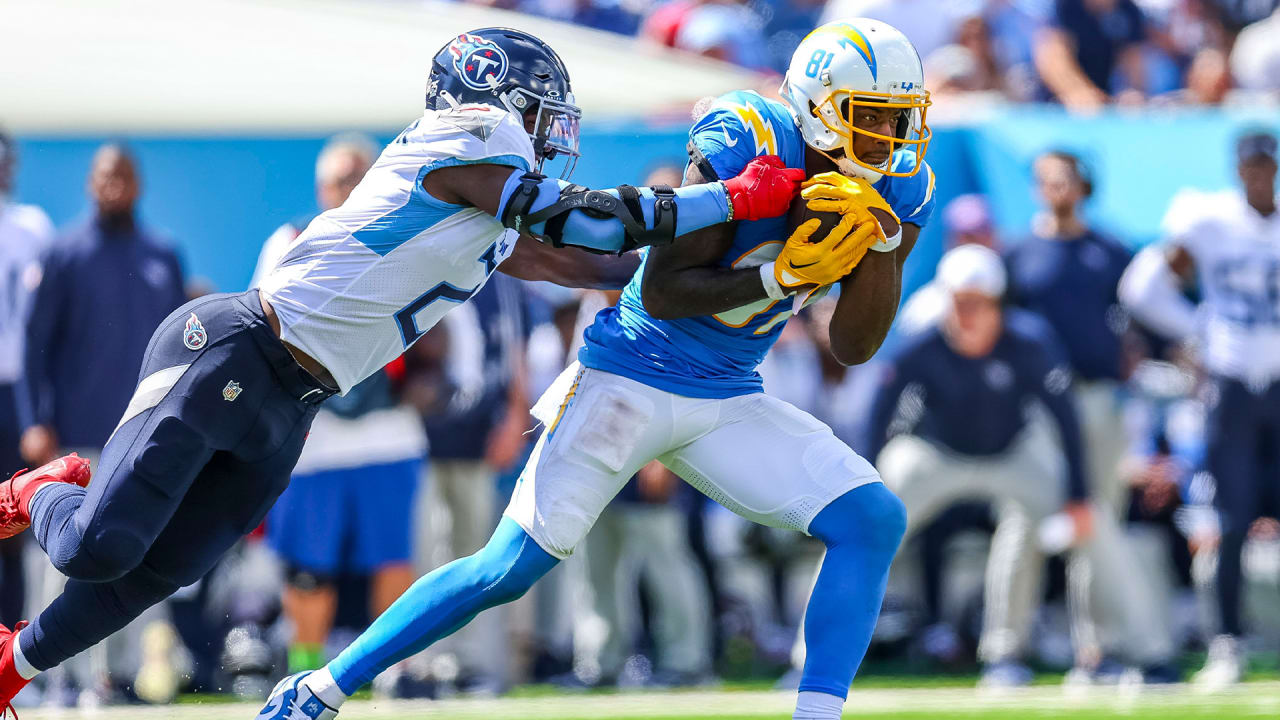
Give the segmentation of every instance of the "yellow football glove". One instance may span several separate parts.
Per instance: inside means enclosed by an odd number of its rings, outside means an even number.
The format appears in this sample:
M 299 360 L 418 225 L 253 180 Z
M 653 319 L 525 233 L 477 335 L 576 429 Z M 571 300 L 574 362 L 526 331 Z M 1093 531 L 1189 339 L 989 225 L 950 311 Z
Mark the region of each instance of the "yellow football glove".
M 800 194 L 805 200 L 805 207 L 823 213 L 867 213 L 871 210 L 882 210 L 892 218 L 901 232 L 902 222 L 881 194 L 864 179 L 846 177 L 839 173 L 820 173 L 804 182 Z M 901 233 L 889 238 L 882 226 L 878 240 L 867 248 L 881 252 L 888 252 L 895 250 L 901 240 Z
M 850 273 L 866 253 L 867 249 L 882 237 L 882 231 L 876 221 L 866 211 L 846 214 L 824 239 L 814 242 L 809 240 L 821 225 L 821 220 L 815 218 L 800 224 L 787 240 L 779 255 L 774 261 L 773 272 L 778 285 L 785 291 L 790 292 L 808 285 L 824 286 L 838 281 Z
M 855 212 L 867 213 L 871 209 L 881 210 L 889 215 L 900 225 L 900 220 L 886 200 L 863 178 L 851 178 L 836 172 L 826 172 L 814 176 L 802 184 L 801 194 L 810 210 L 821 212 L 833 212 L 845 215 Z M 885 243 L 888 239 L 881 230 L 879 240 Z M 892 250 L 890 246 L 883 250 Z

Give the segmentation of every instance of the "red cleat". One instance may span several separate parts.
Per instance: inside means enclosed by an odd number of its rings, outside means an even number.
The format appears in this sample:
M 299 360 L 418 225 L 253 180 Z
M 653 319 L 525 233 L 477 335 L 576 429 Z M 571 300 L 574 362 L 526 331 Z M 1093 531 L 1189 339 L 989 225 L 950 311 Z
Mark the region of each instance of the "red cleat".
M 0 624 L 0 719 L 5 718 L 7 713 L 12 713 L 14 720 L 17 720 L 17 713 L 11 704 L 12 699 L 30 682 L 18 673 L 14 660 L 14 646 L 17 636 L 17 632 L 28 624 L 24 622 L 19 622 L 12 631 Z
M 0 483 L 0 540 L 14 536 L 27 529 L 30 524 L 29 503 L 38 488 L 49 483 L 63 482 L 85 487 L 91 479 L 90 462 L 72 453 L 29 472 L 20 472 L 7 481 Z

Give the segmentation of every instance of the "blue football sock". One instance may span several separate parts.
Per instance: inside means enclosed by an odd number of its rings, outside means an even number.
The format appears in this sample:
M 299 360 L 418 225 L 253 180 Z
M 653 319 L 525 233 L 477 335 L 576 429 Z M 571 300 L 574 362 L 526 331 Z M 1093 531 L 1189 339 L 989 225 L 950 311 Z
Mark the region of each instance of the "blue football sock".
M 101 583 L 69 580 L 61 594 L 19 636 L 23 654 L 35 668 L 43 671 L 53 667 L 96 644 L 127 625 L 145 610 L 177 591 L 180 584 L 159 576 L 144 567 L 139 567 L 119 579 Z
M 481 611 L 520 598 L 529 587 L 557 564 L 558 560 L 541 549 L 519 525 L 509 518 L 503 518 L 489 542 L 477 553 L 442 566 L 420 579 L 381 615 L 363 634 L 327 666 L 342 693 L 349 696 L 384 670 L 461 628 Z
M 827 551 L 807 608 L 804 624 L 807 653 L 799 690 L 803 692 L 817 692 L 844 698 L 869 645 L 882 603 L 890 565 L 906 530 L 906 513 L 902 502 L 881 483 L 877 482 L 855 488 L 828 505 L 810 522 L 809 533 L 826 544 Z

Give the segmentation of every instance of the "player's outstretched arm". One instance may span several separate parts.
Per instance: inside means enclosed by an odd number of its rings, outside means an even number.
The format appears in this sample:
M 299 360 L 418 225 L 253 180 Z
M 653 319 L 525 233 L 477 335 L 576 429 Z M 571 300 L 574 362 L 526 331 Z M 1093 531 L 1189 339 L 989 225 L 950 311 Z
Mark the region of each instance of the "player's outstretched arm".
M 846 365 L 857 365 L 867 362 L 880 347 L 888 333 L 900 303 L 902 268 L 920 233 L 920 226 L 904 222 L 900 246 L 890 252 L 868 252 L 853 272 L 842 281 L 840 296 L 829 326 L 832 353 L 839 362 Z
M 423 180 L 424 189 L 439 200 L 469 204 L 499 219 L 504 225 L 555 247 L 572 246 L 599 253 L 618 253 L 650 245 L 669 245 L 676 237 L 735 219 L 754 220 L 784 214 L 804 178 L 802 170 L 785 168 L 777 157 L 768 156 L 754 159 L 738 176 L 727 181 L 687 185 L 677 190 L 661 186 L 636 188 L 628 185 L 597 191 L 501 165 L 476 164 L 444 168 L 431 172 Z
M 511 255 L 498 266 L 498 271 L 523 280 L 551 282 L 566 287 L 605 290 L 617 290 L 625 287 L 639 266 L 640 258 L 636 253 L 609 255 L 594 253 L 572 247 L 556 248 L 542 243 L 526 235 L 521 234 Z
M 714 263 L 726 253 L 733 240 L 735 225 L 719 224 L 699 231 L 675 244 L 650 249 L 642 283 L 642 301 L 646 311 L 655 318 L 662 319 L 710 315 L 746 305 L 766 298 L 767 294 L 758 268 L 736 269 L 715 267 Z M 686 173 L 683 186 L 700 186 L 706 180 L 697 167 L 691 164 Z

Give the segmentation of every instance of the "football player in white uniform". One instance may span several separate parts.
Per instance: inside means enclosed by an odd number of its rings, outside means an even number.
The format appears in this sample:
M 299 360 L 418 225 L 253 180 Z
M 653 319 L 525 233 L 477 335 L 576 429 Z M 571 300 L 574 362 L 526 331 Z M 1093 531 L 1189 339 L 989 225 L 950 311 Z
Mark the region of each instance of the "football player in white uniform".
M 1266 506 L 1264 501 L 1274 490 L 1274 449 L 1280 446 L 1280 218 L 1276 197 L 1277 138 L 1268 131 L 1243 134 L 1237 141 L 1237 169 L 1243 192 L 1230 190 L 1213 193 L 1186 190 L 1175 196 L 1164 221 L 1167 242 L 1141 251 L 1125 272 L 1118 292 L 1121 300 L 1141 323 L 1175 340 L 1195 342 L 1208 375 L 1205 466 L 1215 481 L 1214 501 L 1220 524 L 1216 587 L 1220 617 L 1219 635 L 1212 641 L 1206 666 L 1193 680 L 1212 688 L 1239 682 L 1243 671 L 1241 605 L 1242 549 L 1250 527 Z M 1181 294 L 1180 286 L 1197 281 L 1202 299 L 1198 307 Z
M 547 45 L 525 32 L 491 27 L 455 37 L 434 58 L 425 113 L 386 148 L 345 203 L 316 217 L 257 288 L 241 295 L 212 295 L 184 305 L 160 325 L 149 344 L 137 390 L 109 443 L 90 487 L 88 462 L 71 455 L 0 484 L 0 539 L 29 527 L 56 567 L 70 578 L 65 591 L 28 628 L 0 629 L 0 713 L 30 678 L 99 642 L 157 602 L 202 576 L 238 538 L 256 526 L 285 487 L 320 401 L 349 389 L 402 353 L 451 308 L 470 298 L 499 266 L 508 274 L 576 286 L 619 287 L 637 266 L 634 256 L 617 257 L 621 250 L 672 242 L 676 236 L 729 220 L 782 215 L 805 173 L 783 168 L 777 158 L 759 160 L 733 179 L 677 189 L 620 187 L 596 192 L 539 174 L 546 159 L 577 156 L 578 111 L 562 61 Z M 316 717 L 290 698 L 271 717 Z
M 807 613 L 808 658 L 794 717 L 809 720 L 837 718 L 878 616 L 890 563 L 907 523 L 902 504 L 880 481 L 875 469 L 811 415 L 763 393 L 757 367 L 795 308 L 839 282 L 842 295 L 830 326 L 836 355 L 851 364 L 865 361 L 881 344 L 898 304 L 902 264 L 933 207 L 934 175 L 922 158 L 930 135 L 923 116 L 929 103 L 918 54 L 901 32 L 875 20 L 822 25 L 800 43 L 783 86 L 784 104 L 745 90 L 720 96 L 690 130 L 690 162 L 682 191 L 737 174 L 768 153 L 812 178 L 802 191 L 810 210 L 840 214 L 831 231 L 819 233 L 820 219 L 808 219 L 789 237 L 785 218 L 739 221 L 669 246 L 651 248 L 617 306 L 602 311 L 587 332 L 580 358 L 540 400 L 533 414 L 547 425 L 490 542 L 476 554 L 443 566 L 422 578 L 329 666 L 305 678 L 286 680 L 271 702 L 334 708 L 379 672 L 459 628 L 480 610 L 518 597 L 578 545 L 609 501 L 638 469 L 656 458 L 716 501 L 756 522 L 813 534 L 828 547 Z M 329 715 L 263 713 L 260 717 L 293 720 Z

